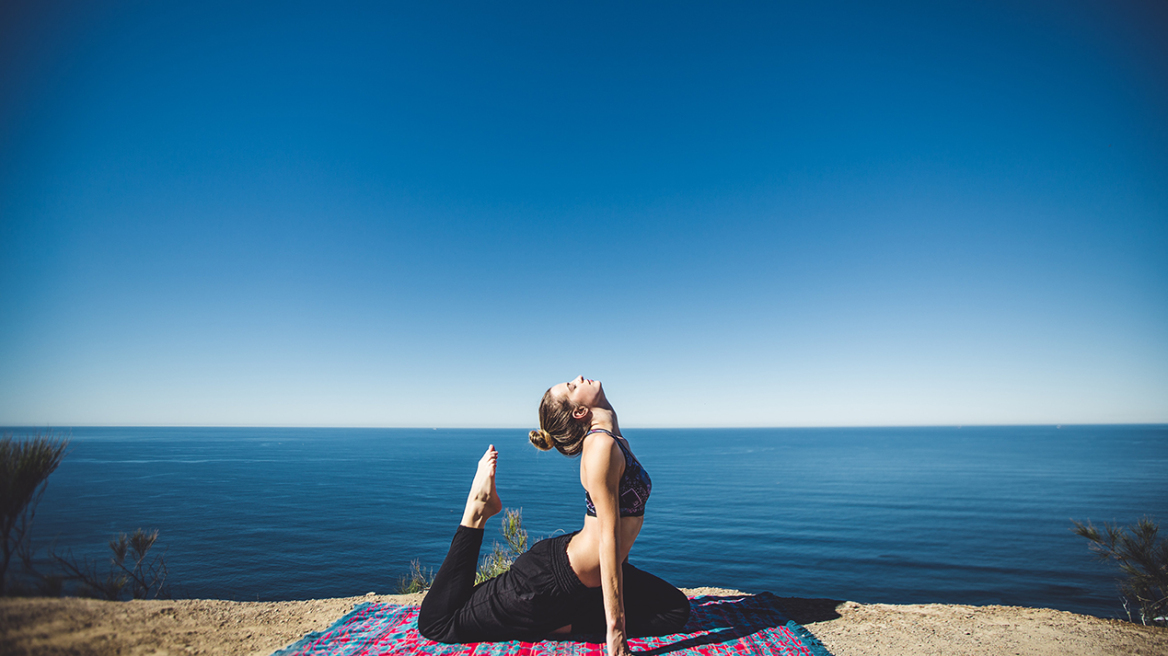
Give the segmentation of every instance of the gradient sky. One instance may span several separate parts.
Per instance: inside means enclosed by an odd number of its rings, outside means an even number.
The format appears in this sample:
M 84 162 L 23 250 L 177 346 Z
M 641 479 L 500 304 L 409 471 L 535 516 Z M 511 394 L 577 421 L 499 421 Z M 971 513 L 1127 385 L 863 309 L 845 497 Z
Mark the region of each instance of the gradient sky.
M 770 426 L 1168 422 L 1168 3 L 1117 1 L 850 3 L 413 3 L 69 2 L 9 0 L 0 13 L 0 425 L 260 425 L 533 427 L 542 390 L 576 374 L 601 379 L 626 426 Z

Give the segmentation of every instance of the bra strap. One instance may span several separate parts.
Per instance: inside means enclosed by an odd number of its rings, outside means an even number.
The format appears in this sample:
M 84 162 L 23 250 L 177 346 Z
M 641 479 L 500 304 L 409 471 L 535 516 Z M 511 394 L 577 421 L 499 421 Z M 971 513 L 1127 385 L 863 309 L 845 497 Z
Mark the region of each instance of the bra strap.
M 605 429 L 596 428 L 589 431 L 586 435 L 588 435 L 599 432 L 602 432 L 612 437 L 626 458 L 626 462 L 631 459 L 636 460 L 629 451 L 628 447 L 622 442 L 622 439 L 618 438 L 609 431 Z

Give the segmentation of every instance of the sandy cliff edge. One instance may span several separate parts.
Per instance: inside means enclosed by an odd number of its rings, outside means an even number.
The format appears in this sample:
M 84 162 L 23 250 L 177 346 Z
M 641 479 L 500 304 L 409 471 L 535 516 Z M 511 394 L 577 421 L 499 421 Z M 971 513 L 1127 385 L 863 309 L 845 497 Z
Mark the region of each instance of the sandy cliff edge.
M 279 602 L 242 602 L 218 600 L 161 600 L 117 602 L 72 598 L 0 599 L 0 652 L 6 655 L 53 656 L 61 655 L 96 656 L 116 655 L 239 654 L 267 656 L 312 631 L 321 631 L 362 601 L 420 602 L 422 595 L 370 595 L 361 597 Z M 1109 654 L 1168 656 L 1168 629 L 1142 626 L 1049 609 L 997 606 L 861 604 L 827 599 L 780 598 L 785 612 L 816 635 L 837 656 L 1011 655 L 1090 656 Z M 741 594 L 736 591 L 716 588 L 686 589 L 687 594 Z

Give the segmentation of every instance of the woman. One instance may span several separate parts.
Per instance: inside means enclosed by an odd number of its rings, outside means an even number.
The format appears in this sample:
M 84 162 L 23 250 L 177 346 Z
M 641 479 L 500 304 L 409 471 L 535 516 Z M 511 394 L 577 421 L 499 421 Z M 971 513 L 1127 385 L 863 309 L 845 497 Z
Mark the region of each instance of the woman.
M 531 442 L 543 451 L 555 448 L 567 456 L 582 455 L 580 474 L 585 491 L 586 515 L 581 531 L 540 541 L 516 560 L 509 571 L 475 587 L 474 578 L 486 520 L 503 509 L 495 487 L 497 453 L 492 444 L 480 460 L 463 515 L 447 555 L 421 607 L 418 620 L 419 632 L 429 639 L 450 643 L 514 640 L 541 640 L 552 634 L 605 632 L 609 656 L 630 654 L 626 638 L 680 632 L 689 616 L 689 599 L 672 585 L 627 563 L 628 555 L 641 529 L 651 482 L 620 432 L 615 413 L 599 382 L 580 377 L 548 389 L 539 407 L 540 429 L 529 433 Z

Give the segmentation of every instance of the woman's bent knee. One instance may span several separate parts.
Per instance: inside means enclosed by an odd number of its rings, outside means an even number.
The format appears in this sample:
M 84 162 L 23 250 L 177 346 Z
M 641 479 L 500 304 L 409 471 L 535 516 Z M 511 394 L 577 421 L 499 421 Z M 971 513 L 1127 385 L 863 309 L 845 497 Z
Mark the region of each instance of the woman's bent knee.
M 452 639 L 450 627 L 453 621 L 453 617 L 433 617 L 433 613 L 428 613 L 424 603 L 419 612 L 417 623 L 419 634 L 426 639 L 449 644 L 457 641 Z
M 653 623 L 652 631 L 657 635 L 663 635 L 681 632 L 687 623 L 691 613 L 691 608 L 689 600 L 682 592 L 678 591 L 671 605 L 659 612 Z
M 422 631 L 419 627 L 419 633 L 425 638 L 432 641 L 447 644 L 456 644 L 462 642 L 453 637 L 444 633 L 433 633 L 426 631 Z
M 691 613 L 691 606 L 688 598 L 682 593 L 682 603 L 667 614 L 667 620 L 672 627 L 672 632 L 679 632 L 684 628 L 687 623 Z
M 441 628 L 433 626 L 419 624 L 418 628 L 420 636 L 432 641 L 448 644 L 452 644 L 462 642 L 455 638 L 447 628 Z

